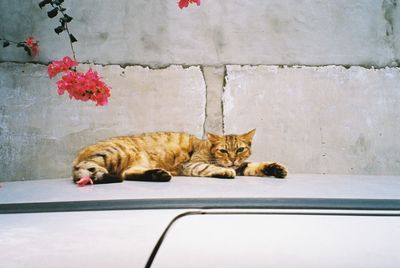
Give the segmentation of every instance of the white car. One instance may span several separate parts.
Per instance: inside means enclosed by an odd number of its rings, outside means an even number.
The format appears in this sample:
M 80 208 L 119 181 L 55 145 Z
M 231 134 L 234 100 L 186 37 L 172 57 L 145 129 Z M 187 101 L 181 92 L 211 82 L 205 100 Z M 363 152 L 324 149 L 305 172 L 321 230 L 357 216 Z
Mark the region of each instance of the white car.
M 225 179 L 176 177 L 167 183 L 136 182 L 128 181 L 122 183 L 79 187 L 69 179 L 62 179 L 0 183 L 0 267 L 204 267 L 400 267 L 400 178 L 395 176 L 365 176 L 291 175 L 286 179 L 243 177 Z

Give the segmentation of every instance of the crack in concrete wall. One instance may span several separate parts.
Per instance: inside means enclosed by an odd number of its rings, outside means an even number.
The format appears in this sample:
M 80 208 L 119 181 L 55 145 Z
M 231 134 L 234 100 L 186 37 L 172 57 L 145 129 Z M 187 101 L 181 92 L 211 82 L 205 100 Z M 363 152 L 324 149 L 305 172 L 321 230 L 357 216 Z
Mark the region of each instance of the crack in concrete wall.
M 387 23 L 386 32 L 386 36 L 391 37 L 389 36 L 393 36 L 394 31 L 393 33 L 394 28 L 393 23 L 394 16 L 394 12 L 396 9 L 397 4 L 397 0 L 384 0 L 382 4 L 382 8 L 384 13 L 384 19 L 385 19 Z
M 382 3 L 383 16 L 386 23 L 386 31 L 385 40 L 388 44 L 392 51 L 394 59 L 394 64 L 393 62 L 392 66 L 400 66 L 400 59 L 398 58 L 397 51 L 397 45 L 396 38 L 394 30 L 395 30 L 395 18 L 399 11 L 398 6 L 397 0 L 384 0 Z
M 243 67 L 248 66 L 252 67 L 263 66 L 270 66 L 282 68 L 297 68 L 295 69 L 303 68 L 316 67 L 321 68 L 334 66 L 339 67 L 343 67 L 347 69 L 354 67 L 359 67 L 365 69 L 372 69 L 377 70 L 396 67 L 400 67 L 400 63 L 398 66 L 380 66 L 364 64 L 332 64 L 316 65 L 300 64 L 302 63 L 294 64 L 273 64 L 275 63 L 267 64 L 249 64 L 229 63 L 227 62 L 222 65 L 218 64 L 219 65 L 187 64 L 174 64 L 152 65 L 136 63 L 109 63 L 89 62 L 78 62 L 81 64 L 104 67 L 109 66 L 118 66 L 124 69 L 127 67 L 134 67 L 136 66 L 149 69 L 150 70 L 160 70 L 167 69 L 172 66 L 178 66 L 183 68 L 181 69 L 187 69 L 193 67 L 201 67 L 199 68 L 208 67 L 214 67 L 214 68 L 230 66 L 239 66 Z M 30 64 L 34 64 L 47 66 L 51 62 L 31 61 L 26 61 L 22 62 L 20 61 L 4 60 L 0 60 L 0 63 Z
M 223 98 L 221 98 L 220 101 L 221 108 L 222 114 L 222 119 L 221 117 L 222 123 L 222 134 L 225 134 L 225 123 L 224 114 L 225 116 L 224 109 L 224 105 Z M 228 77 L 227 70 L 226 66 L 224 66 L 224 73 L 223 77 L 224 77 L 222 88 L 222 95 L 224 95 L 227 82 Z
M 205 77 L 204 71 L 204 67 L 202 66 L 200 66 L 201 73 L 205 84 L 205 98 L 206 100 L 204 110 L 204 115 L 205 113 L 203 124 L 203 132 L 202 137 L 205 138 L 206 136 L 207 128 L 206 126 L 208 118 L 208 110 L 207 112 L 209 100 L 208 99 L 208 95 L 209 87 L 207 81 L 207 80 Z
M 221 106 L 223 91 L 223 85 L 225 80 L 226 74 L 226 67 L 224 66 L 210 67 L 212 66 L 202 66 L 204 80 L 206 85 L 206 95 L 207 99 L 206 104 L 206 120 L 204 126 L 204 132 L 210 132 L 219 134 L 223 132 L 223 110 Z

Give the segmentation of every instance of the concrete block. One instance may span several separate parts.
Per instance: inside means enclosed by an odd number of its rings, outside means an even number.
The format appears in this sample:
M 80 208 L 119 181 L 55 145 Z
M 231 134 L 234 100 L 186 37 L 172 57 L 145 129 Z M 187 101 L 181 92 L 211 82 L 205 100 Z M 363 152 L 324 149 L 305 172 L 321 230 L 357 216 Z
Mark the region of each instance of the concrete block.
M 400 6 L 393 0 L 338 0 L 334 1 L 316 0 L 284 0 L 280 1 L 270 0 L 218 0 L 202 1 L 200 8 L 195 5 L 181 11 L 177 6 L 176 0 L 121 0 L 117 1 L 97 0 L 85 0 L 77 4 L 73 1 L 64 1 L 68 12 L 74 19 L 70 25 L 71 32 L 77 37 L 78 41 L 75 45 L 79 61 L 103 64 L 139 64 L 153 66 L 167 66 L 171 64 L 200 65 L 246 64 L 283 65 L 362 65 L 383 67 L 398 65 L 400 52 L 400 26 L 399 22 Z M 45 10 L 39 10 L 38 1 L 14 0 L 2 0 L 0 4 L 0 36 L 14 40 L 22 40 L 27 36 L 32 35 L 40 39 L 41 55 L 35 60 L 44 63 L 61 58 L 70 51 L 67 38 L 64 34 L 56 35 L 53 30 L 59 24 L 57 19 L 50 20 L 47 16 Z M 10 47 L 0 50 L 0 61 L 31 61 L 22 50 Z
M 207 89 L 206 115 L 205 126 L 205 132 L 217 133 L 223 133 L 222 107 L 222 95 L 223 85 L 225 77 L 225 66 L 213 67 L 209 66 L 205 66 L 203 69 L 203 73 Z
M 225 132 L 230 133 L 240 133 L 257 127 L 254 145 L 253 160 L 264 161 L 279 161 L 287 165 L 290 171 L 296 173 L 395 175 L 400 175 L 400 140 L 398 136 L 400 132 L 400 68 L 368 69 L 357 67 L 346 68 L 333 66 L 323 67 L 304 67 L 282 68 L 275 66 L 227 66 L 227 80 L 223 98 Z
M 70 176 L 70 164 L 78 149 L 110 136 L 124 135 L 152 131 L 186 131 L 201 137 L 203 133 L 206 97 L 204 80 L 199 67 L 183 68 L 179 66 L 171 66 L 165 69 L 156 70 L 135 66 L 123 68 L 113 65 L 104 67 L 96 65 L 91 67 L 100 73 L 112 88 L 109 104 L 103 107 L 96 107 L 94 103 L 87 103 L 71 100 L 65 95 L 59 97 L 54 80 L 48 80 L 46 66 L 37 64 L 1 63 L 0 68 L 0 141 L 0 181 L 29 179 L 50 178 Z M 86 70 L 89 66 L 82 66 Z

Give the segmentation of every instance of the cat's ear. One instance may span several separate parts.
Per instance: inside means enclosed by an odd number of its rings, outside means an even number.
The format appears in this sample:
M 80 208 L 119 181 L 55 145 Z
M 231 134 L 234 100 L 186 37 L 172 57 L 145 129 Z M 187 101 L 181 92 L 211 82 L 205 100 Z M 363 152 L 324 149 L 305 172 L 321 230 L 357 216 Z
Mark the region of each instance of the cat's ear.
M 207 137 L 209 141 L 213 144 L 217 143 L 223 138 L 220 136 L 215 134 L 209 133 L 207 133 Z
M 241 139 L 242 139 L 249 143 L 250 145 L 251 143 L 256 131 L 256 129 L 254 129 L 244 134 L 240 135 Z

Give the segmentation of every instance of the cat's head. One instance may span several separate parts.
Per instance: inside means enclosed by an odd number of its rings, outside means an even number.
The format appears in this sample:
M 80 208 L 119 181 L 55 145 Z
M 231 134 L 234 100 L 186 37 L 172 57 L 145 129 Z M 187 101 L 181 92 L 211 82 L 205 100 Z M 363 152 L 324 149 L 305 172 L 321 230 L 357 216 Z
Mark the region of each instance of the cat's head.
M 213 156 L 215 163 L 214 164 L 225 167 L 238 168 L 251 154 L 251 146 L 253 137 L 255 133 L 255 129 L 241 135 L 225 135 L 221 136 L 209 133 L 206 134 L 211 145 L 210 151 Z

